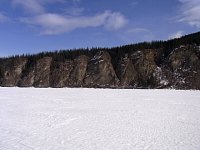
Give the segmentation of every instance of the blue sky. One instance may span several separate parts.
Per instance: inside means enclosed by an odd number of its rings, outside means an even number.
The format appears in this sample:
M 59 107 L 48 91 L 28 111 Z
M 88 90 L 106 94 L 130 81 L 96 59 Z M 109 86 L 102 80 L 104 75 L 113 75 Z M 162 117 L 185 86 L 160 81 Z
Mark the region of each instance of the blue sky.
M 45 51 L 76 48 L 87 47 L 109 47 L 133 43 L 145 41 L 159 40 L 161 39 L 166 40 L 170 38 L 177 37 L 194 32 L 199 31 L 200 27 L 200 0 L 95 0 L 16 0 L 0 0 L 0 56 L 6 56 L 15 54 L 30 53 L 37 53 L 41 51 Z

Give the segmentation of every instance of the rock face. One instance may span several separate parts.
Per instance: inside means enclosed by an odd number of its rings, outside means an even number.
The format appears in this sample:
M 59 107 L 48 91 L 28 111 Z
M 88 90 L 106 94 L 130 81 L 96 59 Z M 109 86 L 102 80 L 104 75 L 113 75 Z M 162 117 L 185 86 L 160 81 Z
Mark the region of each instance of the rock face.
M 148 86 L 148 82 L 152 79 L 153 75 L 153 74 L 155 71 L 157 67 L 156 63 L 155 62 L 155 50 L 148 49 L 141 51 L 137 51 L 136 53 L 131 56 L 133 56 L 134 64 L 135 67 L 138 73 L 139 85 L 142 86 Z
M 79 56 L 76 60 L 75 58 L 74 65 L 73 73 L 72 71 L 70 78 L 71 76 L 71 81 L 72 81 L 71 85 L 74 86 L 78 87 L 83 86 L 84 86 L 84 79 L 86 74 L 89 58 L 87 56 L 81 55 L 83 56 Z
M 41 88 L 49 87 L 50 85 L 50 70 L 52 59 L 51 57 L 45 57 L 39 60 L 38 61 L 36 65 L 35 72 L 35 74 L 33 86 Z
M 9 60 L 9 59 L 5 62 L 4 67 L 4 72 L 2 73 L 2 77 L 1 86 L 10 87 L 17 86 L 22 74 L 23 69 L 24 69 L 27 62 L 27 59 L 25 58 L 18 58 L 14 60 Z
M 32 70 L 26 74 L 22 75 L 22 76 L 18 84 L 19 87 L 29 87 L 33 86 L 35 74 L 34 70 Z
M 86 76 L 84 82 L 87 87 L 113 87 L 118 85 L 119 81 L 119 80 L 116 75 L 111 62 L 111 58 L 108 52 L 102 51 L 100 51 L 91 59 L 88 65 L 87 70 Z
M 163 58 L 162 49 L 149 49 L 133 50 L 132 53 L 125 53 L 125 55 L 121 56 L 117 59 L 113 58 L 109 52 L 104 50 L 100 50 L 90 55 L 80 55 L 72 59 L 57 60 L 53 57 L 41 57 L 33 60 L 28 57 L 21 57 L 13 59 L 0 59 L 0 86 L 6 86 L 10 87 L 14 86 L 27 87 L 32 87 L 32 86 L 41 88 L 52 87 L 56 88 L 69 87 L 89 87 L 112 88 L 163 88 L 186 89 L 200 89 L 200 47 L 193 45 L 183 45 L 173 50 L 167 57 Z
M 136 87 L 138 84 L 138 72 L 136 70 L 134 65 L 133 64 L 132 59 L 128 57 L 128 55 L 125 56 L 125 57 L 121 59 L 120 63 L 118 64 L 119 68 L 118 67 L 119 72 L 118 70 L 120 81 L 120 87 L 127 88 L 131 86 L 132 87 Z
M 83 55 L 81 55 L 73 61 L 67 60 L 69 61 L 61 62 L 55 62 L 57 61 L 52 62 L 51 72 L 50 77 L 50 86 L 53 87 L 57 88 L 66 87 L 80 87 L 84 85 L 83 81 L 85 76 L 88 62 L 88 57 Z
M 69 86 L 71 86 L 71 82 L 69 82 L 70 74 L 72 72 L 73 68 L 73 63 L 72 61 L 58 62 L 54 62 L 56 61 L 52 62 L 52 68 L 54 69 L 51 69 L 50 80 L 50 86 L 55 88 L 59 88 Z
M 196 48 L 192 46 L 188 45 L 186 46 L 181 46 L 181 47 L 176 49 L 170 54 L 169 59 L 170 66 L 173 71 L 175 71 L 179 69 L 189 69 L 189 68 L 197 70 L 199 68 L 198 66 L 200 63 L 199 59 L 197 55 L 198 55 L 198 52 Z
M 199 56 L 198 58 L 200 52 L 198 47 L 193 46 L 189 45 L 185 45 L 187 46 L 181 46 L 181 47 L 174 50 L 170 55 L 168 60 L 171 71 L 172 69 L 173 74 L 173 76 L 172 74 L 174 84 L 172 85 L 176 88 L 180 88 L 182 89 L 187 88 L 191 88 L 200 89 L 200 61 Z

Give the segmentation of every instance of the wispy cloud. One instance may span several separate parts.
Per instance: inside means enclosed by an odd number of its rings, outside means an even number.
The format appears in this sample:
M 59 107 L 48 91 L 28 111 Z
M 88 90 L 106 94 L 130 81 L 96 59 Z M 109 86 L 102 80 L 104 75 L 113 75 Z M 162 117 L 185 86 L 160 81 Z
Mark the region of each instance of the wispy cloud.
M 104 27 L 105 25 L 106 29 L 111 30 L 117 30 L 125 26 L 128 22 L 128 21 L 122 14 L 118 12 L 114 12 L 112 13 L 108 11 L 104 13 L 106 16 L 105 20 L 104 21 Z
M 130 28 L 132 29 L 128 29 L 127 32 L 128 33 L 136 33 L 149 32 L 149 33 L 151 32 L 147 29 L 145 28 Z
M 179 38 L 183 36 L 184 32 L 182 31 L 177 31 L 176 33 L 170 34 L 168 38 L 170 39 Z
M 20 6 L 26 11 L 33 13 L 41 13 L 45 11 L 44 7 L 42 5 L 42 1 L 32 0 L 13 0 L 12 3 L 12 4 L 16 6 Z
M 181 13 L 180 17 L 179 22 L 187 22 L 189 25 L 194 26 L 198 28 L 200 28 L 200 1 L 198 0 L 179 0 L 179 3 L 180 1 L 182 5 L 181 9 Z
M 92 15 L 84 15 L 84 8 L 78 6 L 77 4 L 81 2 L 81 0 L 70 0 L 73 6 L 70 6 L 66 5 L 65 9 L 59 8 L 59 11 L 62 11 L 62 13 L 49 13 L 52 12 L 48 10 L 46 6 L 53 3 L 60 3 L 67 4 L 65 0 L 12 0 L 12 4 L 15 6 L 19 6 L 25 10 L 33 14 L 26 17 L 22 17 L 18 20 L 23 23 L 36 27 L 42 32 L 39 33 L 47 35 L 52 35 L 61 34 L 67 32 L 72 31 L 79 28 L 98 27 L 102 27 L 107 30 L 112 31 L 118 30 L 124 27 L 127 23 L 128 22 L 124 15 L 123 15 L 119 12 L 105 11 L 101 13 Z
M 125 18 L 121 13 L 117 12 L 105 11 L 104 13 L 95 15 L 93 16 L 66 16 L 58 14 L 48 13 L 41 14 L 34 17 L 24 18 L 20 18 L 21 22 L 31 25 L 34 25 L 39 27 L 42 28 L 41 34 L 50 35 L 54 35 L 63 33 L 68 32 L 74 30 L 78 28 L 97 27 L 104 27 L 109 30 L 117 30 L 125 26 L 127 22 Z
M 12 0 L 12 2 L 13 6 L 17 6 L 15 7 L 19 6 L 23 8 L 26 12 L 31 13 L 43 13 L 47 10 L 45 10 L 45 6 L 46 4 L 57 3 L 64 3 L 64 0 Z
M 146 28 L 138 27 L 129 27 L 129 28 L 124 31 L 126 32 L 122 32 L 120 36 L 122 40 L 126 42 L 126 43 L 135 42 L 147 41 L 151 41 L 155 39 L 155 35 L 152 32 L 152 31 Z
M 82 13 L 83 13 L 85 9 L 83 7 L 79 7 L 75 6 L 76 7 L 71 7 L 66 9 L 62 9 L 64 13 L 68 15 L 77 16 L 82 15 Z
M 10 19 L 2 12 L 0 12 L 0 23 L 3 23 L 8 21 Z

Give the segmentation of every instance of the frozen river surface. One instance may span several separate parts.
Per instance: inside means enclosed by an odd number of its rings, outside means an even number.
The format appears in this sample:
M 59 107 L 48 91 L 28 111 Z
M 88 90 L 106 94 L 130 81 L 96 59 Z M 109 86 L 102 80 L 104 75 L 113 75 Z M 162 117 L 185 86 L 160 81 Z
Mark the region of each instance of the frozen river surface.
M 49 88 L 45 89 L 25 88 L 0 88 L 0 150 L 200 150 L 200 91 L 186 91 L 164 90 L 136 90 L 92 89 L 65 88 L 61 89 L 53 89 Z

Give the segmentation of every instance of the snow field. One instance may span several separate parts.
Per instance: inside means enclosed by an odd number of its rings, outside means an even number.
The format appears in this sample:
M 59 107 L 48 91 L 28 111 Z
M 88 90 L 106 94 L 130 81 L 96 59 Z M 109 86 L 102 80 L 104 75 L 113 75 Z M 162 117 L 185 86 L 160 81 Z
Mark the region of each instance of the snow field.
M 164 90 L 134 90 L 130 89 L 126 90 L 114 89 L 90 89 L 72 88 L 55 89 L 49 88 L 45 89 L 27 88 L 0 88 L 0 150 L 91 150 L 200 150 L 200 91 L 186 91 Z

